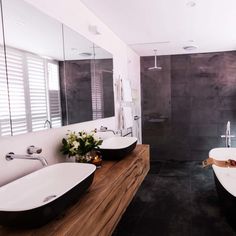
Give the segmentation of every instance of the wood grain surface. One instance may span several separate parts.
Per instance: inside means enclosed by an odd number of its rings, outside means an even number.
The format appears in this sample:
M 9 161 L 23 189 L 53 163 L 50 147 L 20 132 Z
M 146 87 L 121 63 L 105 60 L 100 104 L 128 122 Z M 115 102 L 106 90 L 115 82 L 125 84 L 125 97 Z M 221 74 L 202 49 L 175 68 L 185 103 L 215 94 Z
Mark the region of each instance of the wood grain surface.
M 149 145 L 137 145 L 134 151 L 123 159 L 119 161 L 104 161 L 101 169 L 96 170 L 94 181 L 89 189 L 80 199 L 77 203 L 66 211 L 64 215 L 44 226 L 37 229 L 23 230 L 4 227 L 0 225 L 0 236 L 107 236 L 111 235 L 119 221 L 135 194 L 149 170 L 150 166 L 149 159 Z

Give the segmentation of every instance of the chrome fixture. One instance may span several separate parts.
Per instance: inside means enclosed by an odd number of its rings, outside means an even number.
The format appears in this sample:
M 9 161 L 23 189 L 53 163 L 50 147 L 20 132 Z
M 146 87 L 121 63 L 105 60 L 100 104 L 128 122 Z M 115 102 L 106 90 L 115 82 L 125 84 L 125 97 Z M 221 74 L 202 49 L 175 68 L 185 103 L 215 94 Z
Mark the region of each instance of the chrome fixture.
M 130 127 L 126 129 L 127 132 L 123 135 L 121 131 L 121 136 L 124 137 L 131 135 L 132 138 L 133 136 L 133 129 L 134 128 Z
M 162 70 L 162 67 L 158 66 L 157 65 L 157 51 L 158 50 L 154 49 L 154 56 L 155 60 L 154 63 L 154 67 L 149 67 L 148 70 Z
M 234 138 L 235 136 L 236 135 L 231 135 L 231 132 L 230 121 L 228 121 L 226 127 L 226 131 L 225 135 L 221 135 L 221 138 L 225 138 L 226 147 L 231 147 L 231 138 Z
M 47 160 L 43 157 L 39 156 L 25 155 L 21 155 L 15 154 L 12 152 L 9 153 L 5 155 L 7 156 L 5 156 L 7 161 L 10 161 L 14 159 L 20 159 L 33 160 L 37 160 L 41 162 L 41 163 L 44 167 L 48 165 Z
M 33 145 L 29 146 L 27 149 L 27 153 L 31 155 L 32 154 L 37 153 L 35 154 L 40 154 L 42 152 L 42 148 L 36 147 Z
M 108 129 L 107 127 L 101 126 L 99 130 L 97 131 L 100 132 L 111 132 L 115 135 L 116 134 L 114 130 Z
M 134 118 L 135 121 L 140 119 L 141 117 L 137 115 L 135 115 Z
M 52 126 L 51 122 L 47 119 L 44 124 L 44 128 L 49 127 L 51 130 Z

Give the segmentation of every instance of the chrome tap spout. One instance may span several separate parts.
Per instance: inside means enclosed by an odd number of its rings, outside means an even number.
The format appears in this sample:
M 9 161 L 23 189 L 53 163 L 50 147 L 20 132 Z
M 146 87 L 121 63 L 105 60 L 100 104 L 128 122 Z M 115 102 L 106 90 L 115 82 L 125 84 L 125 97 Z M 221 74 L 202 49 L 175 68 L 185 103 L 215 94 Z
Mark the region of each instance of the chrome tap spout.
M 231 138 L 234 138 L 235 136 L 236 135 L 231 135 L 231 132 L 230 121 L 228 121 L 226 126 L 226 130 L 225 135 L 221 135 L 222 138 L 225 138 L 225 141 L 226 147 L 231 147 Z
M 111 132 L 115 135 L 116 134 L 114 130 L 108 129 L 107 127 L 101 126 L 99 130 L 96 132 Z
M 44 167 L 48 165 L 48 163 L 46 159 L 44 157 L 40 156 L 24 155 L 15 154 L 12 152 L 9 153 L 5 155 L 7 156 L 5 156 L 7 161 L 10 161 L 14 159 L 18 159 L 33 160 L 37 160 L 41 162 L 41 163 Z

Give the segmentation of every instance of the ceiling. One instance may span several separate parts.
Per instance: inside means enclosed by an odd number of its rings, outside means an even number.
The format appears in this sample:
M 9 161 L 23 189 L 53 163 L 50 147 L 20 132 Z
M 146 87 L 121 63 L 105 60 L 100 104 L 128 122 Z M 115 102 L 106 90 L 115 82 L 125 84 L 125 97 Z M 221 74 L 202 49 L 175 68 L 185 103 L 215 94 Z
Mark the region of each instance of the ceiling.
M 236 50 L 236 32 L 235 28 L 236 16 L 236 0 L 170 0 L 121 0 L 117 1 L 105 0 L 80 0 L 92 11 L 115 33 L 141 56 L 153 55 L 153 49 L 157 49 L 159 55 L 166 55 L 190 53 L 210 52 Z M 197 46 L 197 50 L 187 51 L 182 48 L 185 46 Z

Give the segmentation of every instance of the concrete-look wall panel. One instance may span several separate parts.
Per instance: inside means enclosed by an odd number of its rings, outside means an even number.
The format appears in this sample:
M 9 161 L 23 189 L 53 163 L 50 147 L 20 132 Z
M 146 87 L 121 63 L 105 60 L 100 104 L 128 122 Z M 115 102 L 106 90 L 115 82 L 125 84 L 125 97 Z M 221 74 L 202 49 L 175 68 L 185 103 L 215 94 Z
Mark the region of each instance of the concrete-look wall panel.
M 170 60 L 170 64 L 166 65 L 169 73 L 165 73 L 166 70 L 156 72 L 152 74 L 145 72 L 146 61 L 150 61 L 151 57 L 141 57 L 141 69 L 143 72 L 141 77 L 143 94 L 142 98 L 143 120 L 143 142 L 149 140 L 151 147 L 151 159 L 200 160 L 207 158 L 209 150 L 216 147 L 224 146 L 226 141 L 219 136 L 225 133 L 227 120 L 231 120 L 231 132 L 236 135 L 236 52 L 221 52 L 219 53 L 209 53 L 169 56 Z M 171 104 L 171 115 L 168 121 L 157 122 L 155 126 L 147 119 L 151 113 L 159 114 L 159 118 L 163 115 L 163 111 L 156 106 L 150 107 L 150 104 L 164 104 L 163 100 L 167 99 L 163 92 L 167 90 L 166 85 L 158 82 L 163 80 L 163 74 L 170 76 Z M 159 85 L 160 95 L 156 100 L 149 101 L 151 94 L 155 93 L 157 84 Z M 147 82 L 147 78 L 153 82 L 152 86 Z M 232 141 L 232 146 L 236 145 L 236 141 Z M 158 57 L 159 61 L 162 61 L 162 57 Z

